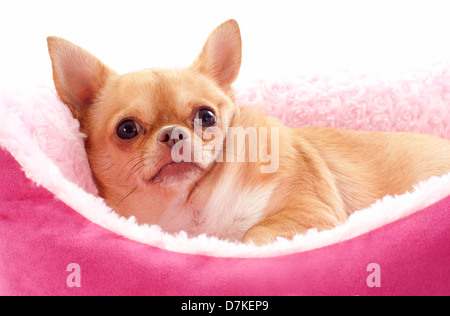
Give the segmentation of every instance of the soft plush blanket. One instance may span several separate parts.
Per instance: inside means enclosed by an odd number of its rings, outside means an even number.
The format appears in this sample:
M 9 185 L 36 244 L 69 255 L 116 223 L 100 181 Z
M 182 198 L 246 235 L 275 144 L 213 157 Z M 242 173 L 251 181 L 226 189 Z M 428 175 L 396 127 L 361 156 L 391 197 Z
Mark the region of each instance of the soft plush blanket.
M 135 295 L 379 295 L 450 295 L 450 174 L 418 184 L 414 192 L 395 197 L 387 197 L 368 208 L 355 213 L 342 225 L 330 231 L 320 232 L 312 230 L 289 241 L 281 239 L 274 244 L 262 247 L 235 244 L 204 236 L 189 238 L 183 233 L 171 236 L 155 226 L 137 225 L 134 219 L 120 218 L 99 198 L 91 176 L 77 122 L 50 87 L 35 87 L 30 89 L 0 90 L 0 295 Z M 299 78 L 280 81 L 261 81 L 249 86 L 237 88 L 237 99 L 240 104 L 264 105 L 268 114 L 277 116 L 290 126 L 326 126 L 354 129 L 390 131 L 413 131 L 433 134 L 450 139 L 450 67 L 442 66 L 433 69 L 387 78 L 340 74 L 336 76 Z

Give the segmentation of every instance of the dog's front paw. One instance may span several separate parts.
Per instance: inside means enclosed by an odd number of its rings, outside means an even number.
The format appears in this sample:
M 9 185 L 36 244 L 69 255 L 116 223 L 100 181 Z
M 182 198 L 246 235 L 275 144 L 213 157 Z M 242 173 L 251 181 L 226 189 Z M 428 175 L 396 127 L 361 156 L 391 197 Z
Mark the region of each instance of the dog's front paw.
M 242 239 L 242 243 L 250 245 L 252 244 L 257 246 L 261 246 L 275 242 L 277 237 L 278 237 L 272 230 L 266 227 L 262 226 L 253 226 L 247 231 Z

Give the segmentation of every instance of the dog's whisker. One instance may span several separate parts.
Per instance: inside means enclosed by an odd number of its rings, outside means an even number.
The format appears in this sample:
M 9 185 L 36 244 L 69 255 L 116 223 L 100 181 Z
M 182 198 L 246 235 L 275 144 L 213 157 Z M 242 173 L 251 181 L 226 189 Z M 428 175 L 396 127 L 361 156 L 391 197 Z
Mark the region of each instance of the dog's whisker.
M 120 204 L 130 196 L 136 191 L 138 187 L 136 185 L 135 188 L 130 192 L 123 198 L 122 198 L 118 204 L 120 205 Z

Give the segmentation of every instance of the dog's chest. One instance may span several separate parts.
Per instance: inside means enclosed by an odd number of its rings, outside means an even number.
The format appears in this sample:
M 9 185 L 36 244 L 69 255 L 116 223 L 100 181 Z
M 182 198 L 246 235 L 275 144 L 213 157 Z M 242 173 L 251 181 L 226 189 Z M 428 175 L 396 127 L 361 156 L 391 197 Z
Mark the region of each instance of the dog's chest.
M 202 234 L 232 241 L 240 241 L 247 230 L 264 218 L 266 209 L 275 186 L 259 186 L 251 188 L 238 183 L 234 179 L 220 181 L 215 186 L 206 202 L 200 206 L 194 204 L 181 207 L 179 204 L 173 205 L 163 216 L 160 223 L 161 227 L 169 232 L 175 232 L 186 231 L 191 238 Z

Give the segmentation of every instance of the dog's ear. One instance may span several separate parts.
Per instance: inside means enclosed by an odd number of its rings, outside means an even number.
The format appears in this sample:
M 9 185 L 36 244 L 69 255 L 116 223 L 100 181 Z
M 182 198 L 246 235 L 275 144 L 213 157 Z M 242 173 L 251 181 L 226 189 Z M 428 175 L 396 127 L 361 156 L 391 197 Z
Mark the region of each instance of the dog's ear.
M 75 118 L 81 119 L 87 108 L 94 100 L 100 90 L 104 85 L 107 80 L 114 72 L 107 67 L 98 59 L 83 49 L 66 40 L 56 37 L 47 38 L 49 53 L 51 58 L 53 71 L 53 77 L 56 89 L 60 97 L 70 108 Z
M 236 80 L 240 70 L 242 53 L 241 38 L 239 26 L 235 20 L 228 20 L 213 31 L 208 38 L 200 54 L 194 62 L 193 67 L 204 74 L 215 80 L 215 82 L 225 90 L 229 89 L 232 83 Z

